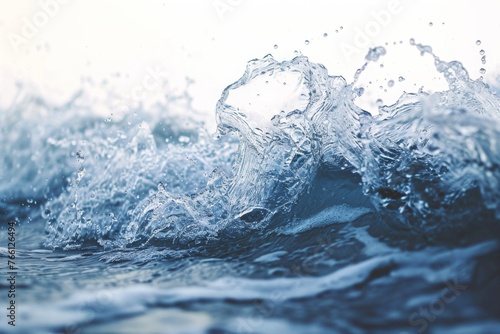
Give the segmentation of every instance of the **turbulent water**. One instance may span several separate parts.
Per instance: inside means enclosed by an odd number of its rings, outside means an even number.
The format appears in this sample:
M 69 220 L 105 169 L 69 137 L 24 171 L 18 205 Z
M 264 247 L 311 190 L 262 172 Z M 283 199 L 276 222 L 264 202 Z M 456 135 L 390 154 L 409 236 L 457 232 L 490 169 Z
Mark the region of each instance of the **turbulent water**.
M 217 105 L 217 134 L 209 135 L 195 118 L 173 113 L 167 105 L 158 104 L 150 110 L 136 109 L 123 117 L 110 120 L 94 113 L 83 92 L 63 106 L 54 106 L 22 89 L 12 106 L 1 111 L 0 210 L 4 223 L 0 232 L 3 273 L 7 263 L 7 221 L 16 221 L 18 333 L 313 333 L 492 333 L 500 331 L 500 98 L 480 80 L 473 81 L 459 62 L 446 62 L 433 55 L 429 46 L 415 45 L 423 53 L 432 54 L 437 72 L 445 78 L 449 89 L 438 93 L 405 93 L 394 105 L 382 106 L 376 117 L 355 105 L 363 90 L 339 76 L 329 75 L 326 68 L 301 56 L 281 63 L 270 56 L 250 61 L 242 78 L 225 89 Z M 358 73 L 385 54 L 384 48 L 371 49 Z M 3 316 L 0 331 L 12 330 Z M 9 287 L 2 277 L 2 295 Z

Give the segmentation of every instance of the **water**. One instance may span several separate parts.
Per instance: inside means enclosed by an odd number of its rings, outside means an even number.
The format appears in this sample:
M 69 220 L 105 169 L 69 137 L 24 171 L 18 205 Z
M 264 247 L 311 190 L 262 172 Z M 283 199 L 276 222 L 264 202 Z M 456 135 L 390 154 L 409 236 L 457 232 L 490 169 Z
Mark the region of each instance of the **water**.
M 223 91 L 216 110 L 217 134 L 208 134 L 196 117 L 175 115 L 168 105 L 159 104 L 148 110 L 138 108 L 123 117 L 108 118 L 92 112 L 94 101 L 88 99 L 84 89 L 65 105 L 54 106 L 22 86 L 14 104 L 0 113 L 1 156 L 0 209 L 4 222 L 16 221 L 17 308 L 16 331 L 22 333 L 365 333 L 492 333 L 500 330 L 499 284 L 500 158 L 500 99 L 480 80 L 473 81 L 460 63 L 439 60 L 430 47 L 414 43 L 421 53 L 433 55 L 436 69 L 447 80 L 448 90 L 431 94 L 406 92 L 393 106 L 381 105 L 375 118 L 355 104 L 362 92 L 355 82 L 364 69 L 387 53 L 381 46 L 370 50 L 353 84 L 338 76 L 330 76 L 322 65 L 309 62 L 303 55 L 282 63 L 270 56 L 250 61 L 243 76 Z M 8 227 L 3 223 L 1 233 L 2 277 L 6 277 Z M 12 331 L 5 318 L 0 324 L 0 331 Z M 6 295 L 9 287 L 2 278 L 2 295 Z

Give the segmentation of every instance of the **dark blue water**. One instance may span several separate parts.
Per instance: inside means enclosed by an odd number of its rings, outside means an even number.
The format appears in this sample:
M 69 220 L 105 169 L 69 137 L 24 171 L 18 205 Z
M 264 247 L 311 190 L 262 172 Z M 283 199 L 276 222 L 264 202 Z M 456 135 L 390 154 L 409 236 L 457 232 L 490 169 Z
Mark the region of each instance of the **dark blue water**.
M 280 62 L 270 56 L 249 62 L 243 77 L 225 89 L 217 105 L 217 134 L 209 135 L 196 117 L 180 116 L 164 104 L 150 110 L 136 109 L 123 117 L 105 118 L 94 112 L 84 90 L 63 106 L 50 105 L 43 97 L 21 88 L 13 105 L 0 113 L 1 144 L 0 183 L 2 302 L 3 313 L 0 331 L 27 333 L 495 333 L 500 331 L 500 98 L 480 80 L 473 81 L 459 62 L 446 62 L 433 55 L 437 73 L 445 77 L 450 89 L 435 93 L 406 93 L 393 105 L 380 107 L 380 115 L 374 117 L 355 104 L 363 89 L 341 77 L 329 75 L 322 65 L 309 62 L 306 56 Z M 18 306 L 15 329 L 7 324 L 8 221 L 16 221 L 16 302 Z M 370 51 L 364 69 L 386 52 L 379 47 Z M 417 45 L 421 52 L 431 52 L 428 47 Z

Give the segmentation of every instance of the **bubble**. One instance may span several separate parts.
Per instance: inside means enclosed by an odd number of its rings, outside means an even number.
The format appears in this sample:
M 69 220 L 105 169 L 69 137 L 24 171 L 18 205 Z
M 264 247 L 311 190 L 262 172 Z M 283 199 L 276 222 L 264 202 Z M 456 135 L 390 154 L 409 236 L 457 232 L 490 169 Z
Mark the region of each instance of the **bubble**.
M 481 41 L 479 40 L 477 40 L 476 43 L 476 45 L 479 45 L 477 46 L 481 45 Z
M 483 68 L 482 68 L 478 71 L 482 74 L 485 74 L 486 72 L 487 71 Z
M 394 81 L 393 80 L 389 80 L 387 84 L 388 84 L 388 87 L 393 87 L 394 85 Z
M 309 40 L 305 40 L 305 44 L 308 45 L 309 45 L 310 41 L 309 43 Z
M 415 45 L 415 41 L 414 38 L 412 38 L 409 40 L 410 44 L 411 45 Z
M 481 49 L 479 53 L 481 54 L 479 55 L 484 55 L 485 53 L 486 52 L 482 49 L 482 51 Z
M 398 81 L 401 82 L 405 80 L 405 78 L 401 76 L 399 76 Z
M 343 26 L 340 26 L 340 30 L 343 30 Z
M 274 49 L 277 49 L 278 47 L 278 45 L 276 43 L 274 46 Z
M 45 216 L 48 216 L 46 217 L 50 216 L 51 212 L 51 210 L 47 209 L 44 211 Z
M 429 26 L 431 26 L 432 28 L 433 24 L 432 22 L 431 22 L 429 22 Z
M 329 34 L 325 33 L 324 32 L 323 37 L 327 37 L 328 35 Z
M 376 101 L 376 105 L 379 106 L 383 105 L 383 100 L 381 99 L 377 99 Z
M 482 56 L 481 59 L 482 64 L 486 64 L 486 56 Z

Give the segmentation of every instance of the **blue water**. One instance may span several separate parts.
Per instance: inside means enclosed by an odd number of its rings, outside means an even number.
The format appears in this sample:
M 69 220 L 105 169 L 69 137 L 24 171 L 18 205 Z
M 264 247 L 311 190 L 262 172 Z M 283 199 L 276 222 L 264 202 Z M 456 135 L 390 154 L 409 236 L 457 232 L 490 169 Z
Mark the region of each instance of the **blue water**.
M 107 118 L 92 112 L 93 105 L 83 90 L 64 105 L 51 105 L 42 97 L 21 87 L 14 104 L 0 113 L 1 142 L 0 190 L 2 278 L 6 277 L 8 221 L 16 221 L 18 278 L 16 333 L 490 333 L 500 332 L 500 98 L 481 80 L 471 80 L 460 62 L 440 60 L 427 46 L 414 45 L 433 57 L 437 73 L 445 77 L 449 89 L 431 94 L 422 92 L 404 93 L 394 105 L 381 106 L 376 117 L 358 107 L 356 101 L 363 89 L 302 56 L 281 63 L 270 56 L 250 61 L 243 76 L 224 90 L 216 108 L 217 132 L 212 136 L 195 116 L 180 116 L 167 105 L 158 104 L 152 110 L 136 109 L 120 118 Z M 371 49 L 356 76 L 387 52 L 382 48 Z M 14 330 L 4 319 L 0 323 L 1 332 Z M 2 310 L 8 286 L 2 279 Z

